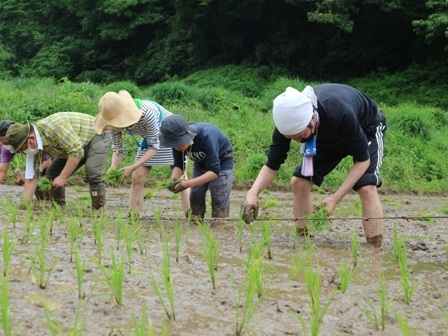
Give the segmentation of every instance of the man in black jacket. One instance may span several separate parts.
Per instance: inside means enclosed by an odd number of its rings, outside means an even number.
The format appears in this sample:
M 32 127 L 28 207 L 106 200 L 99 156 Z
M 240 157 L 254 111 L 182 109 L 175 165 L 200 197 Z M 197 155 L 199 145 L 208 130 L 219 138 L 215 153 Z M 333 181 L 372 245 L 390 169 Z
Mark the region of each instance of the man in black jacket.
M 293 194 L 293 210 L 298 232 L 302 234 L 307 234 L 307 224 L 303 218 L 312 213 L 313 208 L 311 192 L 313 184 L 320 186 L 327 175 L 347 156 L 351 156 L 354 163 L 341 186 L 331 195 L 325 198 L 322 203 L 327 209 L 329 214 L 333 213 L 337 205 L 350 190 L 354 189 L 360 197 L 362 204 L 363 225 L 367 242 L 380 248 L 384 229 L 383 212 L 377 189 L 382 183 L 379 173 L 382 162 L 386 122 L 375 101 L 359 90 L 343 84 L 324 84 L 313 87 L 307 86 L 302 93 L 290 87 L 273 101 L 273 115 L 275 126 L 267 162 L 262 168 L 247 195 L 241 211 L 242 217 L 248 224 L 258 215 L 258 194 L 272 183 L 280 167 L 288 156 L 291 139 L 302 143 L 303 162 L 294 171 L 291 183 Z

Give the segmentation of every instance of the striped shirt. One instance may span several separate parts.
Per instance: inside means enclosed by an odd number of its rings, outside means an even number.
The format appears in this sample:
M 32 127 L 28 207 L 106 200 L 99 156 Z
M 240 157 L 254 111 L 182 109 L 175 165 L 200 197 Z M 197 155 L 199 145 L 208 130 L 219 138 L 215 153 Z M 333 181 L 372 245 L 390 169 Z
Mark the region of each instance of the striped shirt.
M 125 133 L 132 134 L 132 136 L 138 135 L 147 141 L 147 149 L 138 148 L 136 155 L 135 161 L 139 160 L 146 152 L 146 150 L 151 148 L 158 153 L 150 160 L 145 163 L 144 166 L 154 166 L 173 165 L 174 161 L 173 159 L 172 148 L 162 147 L 159 144 L 159 135 L 161 122 L 172 113 L 161 106 L 148 100 L 142 100 L 140 111 L 142 112 L 142 116 L 138 122 L 126 128 L 121 129 L 117 131 L 112 131 L 112 148 L 114 152 L 125 155 L 124 141 L 123 137 Z
M 93 125 L 94 117 L 88 114 L 76 112 L 60 112 L 51 115 L 32 124 L 38 131 L 41 137 L 44 151 L 54 158 L 64 158 L 75 157 L 80 158 L 84 157 L 84 148 L 92 139 L 96 135 Z

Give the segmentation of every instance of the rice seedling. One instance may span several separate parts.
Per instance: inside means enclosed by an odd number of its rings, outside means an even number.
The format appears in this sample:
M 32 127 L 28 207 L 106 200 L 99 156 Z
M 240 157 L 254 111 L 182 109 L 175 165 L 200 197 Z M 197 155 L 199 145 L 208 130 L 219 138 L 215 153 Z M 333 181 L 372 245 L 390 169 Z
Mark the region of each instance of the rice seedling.
M 84 280 L 85 270 L 85 264 L 80 255 L 78 250 L 77 249 L 73 251 L 73 252 L 75 264 L 77 281 L 78 294 L 78 298 L 82 300 L 85 296 L 85 292 L 84 294 L 82 290 L 82 285 Z
M 45 229 L 48 229 L 48 232 L 50 236 L 53 234 L 53 228 L 54 222 L 56 215 L 55 210 L 52 208 L 51 207 L 48 211 L 44 210 L 40 215 L 39 220 L 42 224 L 43 221 L 45 224 Z
M 14 241 L 9 235 L 7 229 L 3 229 L 3 247 L 2 251 L 3 261 L 3 275 L 4 277 L 8 277 L 10 269 L 11 256 L 15 246 L 15 242 Z
M 297 248 L 299 241 L 300 235 L 297 229 L 295 228 L 293 232 L 294 232 L 293 237 L 293 249 L 295 250 Z
M 403 336 L 409 336 L 411 335 L 409 323 L 407 316 L 404 313 L 402 314 L 395 312 L 395 314 L 394 314 L 397 321 L 403 334 Z
M 116 249 L 120 251 L 120 247 L 121 241 L 123 238 L 124 227 L 124 223 L 122 215 L 120 211 L 117 211 L 116 224 L 116 236 L 115 234 L 116 241 Z
M 236 292 L 235 302 L 236 308 L 235 335 L 240 336 L 244 335 L 248 330 L 248 325 L 250 321 L 251 321 L 264 297 L 256 295 L 257 291 L 257 286 L 254 280 L 253 276 L 251 277 L 248 271 L 243 281 Z M 231 280 L 235 288 L 235 280 L 231 274 Z M 244 293 L 245 297 L 242 297 Z
M 49 179 L 46 177 L 41 177 L 38 182 L 37 187 L 39 189 L 43 191 L 47 191 L 51 189 L 53 182 Z
M 239 252 L 242 253 L 243 245 L 243 235 L 245 224 L 241 217 L 239 218 L 237 222 L 236 231 L 237 241 L 238 239 Z
M 394 239 L 393 241 L 394 249 L 398 263 L 399 269 L 400 269 L 401 281 L 403 289 L 403 294 L 404 302 L 409 305 L 411 301 L 413 295 L 420 282 L 417 282 L 412 285 L 410 283 L 410 271 L 408 266 L 406 245 L 406 241 L 404 237 L 400 237 L 397 232 L 396 225 L 394 227 Z
M 264 221 L 261 223 L 262 233 L 262 240 L 264 244 L 267 248 L 268 255 L 268 259 L 272 259 L 271 247 L 272 233 L 272 226 L 270 222 L 268 221 Z
M 359 245 L 358 237 L 358 233 L 356 232 L 352 234 L 352 250 L 351 248 L 352 261 L 353 267 L 356 267 L 358 263 Z
M 386 322 L 388 318 L 388 312 L 390 305 L 394 298 L 395 297 L 387 298 L 387 283 L 383 271 L 380 274 L 380 282 L 377 291 L 380 305 L 379 309 L 376 308 L 373 300 L 369 297 L 367 298 L 365 303 L 363 303 L 358 299 L 356 299 L 361 310 L 365 316 L 372 324 L 376 331 L 377 330 L 384 330 Z
M 219 254 L 221 246 L 219 241 L 214 238 L 211 230 L 207 224 L 198 221 L 198 227 L 201 233 L 202 253 L 204 257 L 208 267 L 209 272 L 211 277 L 213 289 L 216 289 L 216 272 L 218 268 Z
M 175 261 L 178 262 L 179 262 L 180 249 L 181 249 L 183 243 L 182 242 L 182 238 L 183 226 L 184 226 L 182 221 L 176 221 L 174 224 L 175 244 Z
M 345 293 L 352 278 L 353 277 L 355 268 L 350 267 L 349 263 L 345 262 L 341 262 L 339 269 L 339 282 L 338 289 L 343 293 Z
M 47 285 L 52 272 L 53 271 L 58 260 L 54 259 L 51 263 L 47 263 L 46 258 L 46 238 L 41 238 L 40 243 L 35 245 L 35 254 L 30 256 L 31 264 L 31 270 L 37 286 L 42 289 L 45 289 Z
M 145 255 L 147 250 L 144 244 L 142 234 L 142 226 L 137 226 L 134 231 L 133 235 L 138 251 L 143 255 L 144 253 Z
M 251 266 L 255 261 L 257 259 L 262 255 L 262 250 L 264 246 L 264 242 L 262 240 L 258 245 L 255 241 L 255 235 L 251 233 L 249 240 L 249 244 L 247 258 L 245 265 L 246 272 Z
M 122 305 L 123 301 L 123 296 L 124 270 L 124 263 L 122 254 L 120 253 L 117 262 L 115 255 L 113 251 L 111 251 L 111 261 L 112 263 L 109 269 L 100 263 L 96 261 L 95 262 L 99 268 L 107 283 L 111 287 L 114 298 L 117 304 Z
M 171 273 L 171 267 L 168 243 L 166 238 L 161 244 L 162 257 L 161 264 L 162 268 L 159 275 L 163 284 L 164 290 L 159 285 L 148 258 L 148 267 L 150 278 L 150 282 L 155 293 L 161 303 L 167 317 L 171 320 L 171 319 L 176 320 L 174 306 L 174 283 L 170 273 Z
M 156 335 L 154 326 L 153 325 L 151 319 L 148 319 L 146 311 L 146 304 L 143 304 L 142 311 L 140 319 L 140 321 L 135 317 L 133 315 L 132 322 L 133 320 L 134 334 L 136 336 L 154 336 Z
M 302 245 L 303 250 L 313 252 L 315 248 L 315 245 L 311 242 L 311 238 L 310 235 L 305 235 L 304 238 L 304 242 L 303 247 Z
M 79 231 L 80 229 L 77 218 L 71 218 L 71 219 L 68 225 L 67 224 L 67 229 L 69 240 L 71 254 L 70 255 L 70 262 L 73 262 L 73 256 L 75 248 L 75 243 L 78 237 Z
M 83 205 L 77 204 L 76 211 L 77 209 L 77 216 L 80 226 L 82 227 L 83 220 L 82 222 L 82 220 L 84 216 L 84 210 L 82 206 Z
M 3 331 L 6 336 L 14 335 L 13 334 L 13 332 L 11 322 L 9 302 L 9 291 L 8 280 L 5 276 L 1 278 L 1 282 L 2 290 L 0 299 L 1 315 L 1 319 Z
M 262 298 L 265 296 L 266 292 L 265 285 L 262 272 L 263 270 L 263 256 L 259 256 L 250 266 L 247 270 L 247 273 L 249 277 L 249 281 L 256 285 L 255 286 L 258 296 L 258 298 Z
M 324 317 L 327 312 L 335 294 L 335 290 L 332 291 L 326 303 L 321 307 L 321 275 L 320 270 L 314 271 L 312 262 L 306 270 L 305 268 L 304 274 L 307 286 L 307 290 L 310 298 L 310 313 L 309 322 L 310 324 L 308 329 L 302 316 L 300 314 L 298 317 L 301 323 L 302 329 L 305 335 L 309 335 L 318 336 L 320 328 L 323 322 Z
M 51 335 L 54 336 L 64 335 L 71 336 L 83 336 L 85 327 L 87 321 L 88 313 L 87 311 L 81 319 L 80 313 L 81 314 L 82 307 L 83 306 L 79 305 L 76 310 L 74 318 L 73 325 L 71 328 L 67 328 L 62 322 L 54 319 L 51 315 L 49 310 L 45 305 L 44 308 L 45 323 L 48 328 Z
M 13 229 L 17 228 L 16 227 L 19 210 L 19 208 L 12 202 L 8 204 L 7 209 L 7 213 L 9 213 L 10 217 L 9 219 L 13 226 Z
M 24 229 L 21 240 L 21 244 L 27 244 L 29 240 L 37 225 L 32 219 L 33 216 L 34 204 L 33 202 L 28 202 L 26 205 L 26 212 L 24 222 Z
M 132 228 L 131 226 L 125 226 L 123 234 L 124 238 L 125 245 L 127 258 L 128 260 L 128 273 L 130 274 L 132 271 L 132 265 L 134 249 L 133 246 L 134 237 L 133 233 Z
M 265 207 L 267 208 L 278 207 L 280 203 L 279 200 L 278 200 L 274 198 L 267 198 L 265 201 Z
M 312 253 L 308 251 L 307 250 L 305 254 L 299 255 L 293 254 L 291 258 L 291 264 L 290 277 L 292 280 L 296 280 L 298 276 L 299 273 L 303 270 L 307 263 L 311 263 L 312 261 Z
M 144 195 L 144 199 L 152 199 L 153 197 L 153 190 L 148 188 L 147 190 L 146 188 Z
M 55 213 L 56 218 L 61 222 L 63 222 L 64 216 L 64 214 L 62 210 L 62 207 L 58 204 L 54 202 L 52 206 L 53 209 Z
M 172 179 L 166 179 L 168 180 L 160 181 L 160 180 L 156 182 L 156 189 L 158 190 L 167 189 L 171 191 L 172 188 L 175 184 L 175 180 L 174 182 Z
M 310 229 L 315 232 L 322 232 L 331 228 L 331 222 L 329 219 L 329 214 L 327 208 L 323 205 L 321 205 L 316 207 L 312 213 L 306 216 L 307 221 Z
M 104 180 L 109 186 L 116 187 L 123 185 L 125 183 L 126 179 L 123 172 L 119 169 L 109 169 L 104 176 Z
M 107 218 L 105 213 L 101 212 L 98 216 L 93 216 L 92 226 L 92 230 L 94 238 L 94 243 L 95 243 L 97 247 L 98 256 L 98 260 L 101 264 L 102 257 L 103 243 L 103 230 L 105 226 Z

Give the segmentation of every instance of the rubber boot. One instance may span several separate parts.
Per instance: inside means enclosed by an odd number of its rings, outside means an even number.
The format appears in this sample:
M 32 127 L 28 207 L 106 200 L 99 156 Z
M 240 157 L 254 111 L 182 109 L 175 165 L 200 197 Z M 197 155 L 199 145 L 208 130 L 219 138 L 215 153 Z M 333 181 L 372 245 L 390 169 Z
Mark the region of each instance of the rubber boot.
M 101 182 L 101 183 L 90 184 L 90 191 L 92 203 L 92 208 L 97 210 L 100 209 L 105 206 L 106 200 L 106 189 L 105 184 Z
M 35 195 L 36 199 L 40 201 L 51 200 L 51 190 L 45 190 L 39 189 L 39 187 L 38 186 L 35 192 Z
M 57 204 L 61 206 L 65 206 L 66 205 L 65 192 L 65 187 L 61 187 L 63 188 L 51 188 L 50 193 L 50 199 Z

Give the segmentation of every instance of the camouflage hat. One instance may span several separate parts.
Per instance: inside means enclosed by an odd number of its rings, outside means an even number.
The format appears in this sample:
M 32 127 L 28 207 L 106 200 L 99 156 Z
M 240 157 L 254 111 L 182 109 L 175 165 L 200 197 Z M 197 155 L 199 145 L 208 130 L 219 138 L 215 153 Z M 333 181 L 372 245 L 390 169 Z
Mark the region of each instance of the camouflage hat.
M 22 124 L 18 123 L 12 124 L 8 129 L 5 136 L 5 140 L 4 144 L 12 146 L 13 151 L 16 152 L 21 148 L 28 138 L 30 131 L 30 124 L 27 122 L 26 124 Z
M 0 136 L 5 136 L 6 133 L 8 129 L 11 125 L 15 123 L 14 121 L 8 120 L 4 120 L 0 121 Z

